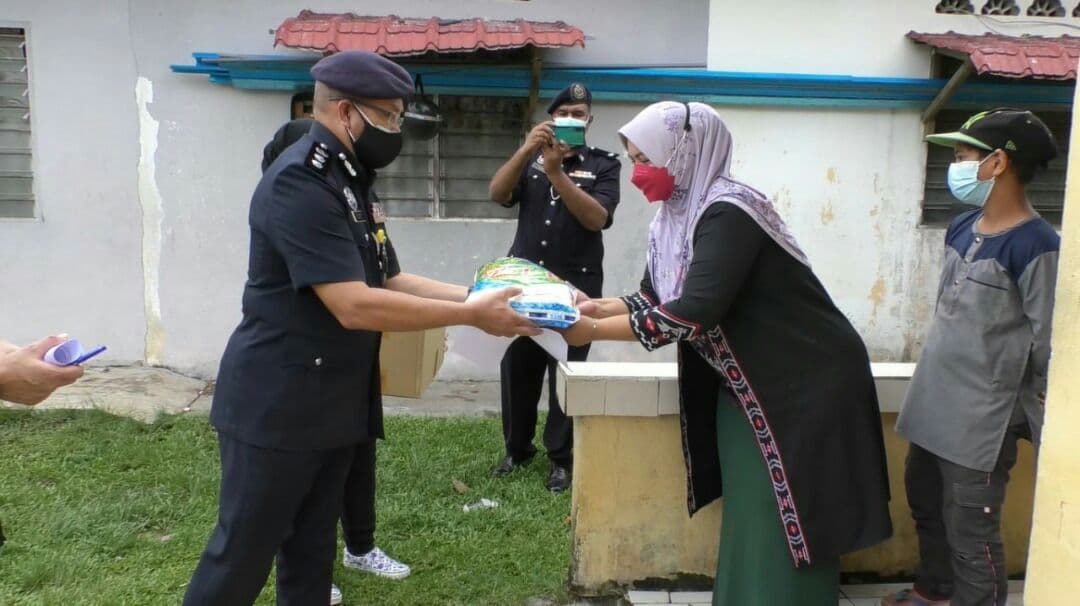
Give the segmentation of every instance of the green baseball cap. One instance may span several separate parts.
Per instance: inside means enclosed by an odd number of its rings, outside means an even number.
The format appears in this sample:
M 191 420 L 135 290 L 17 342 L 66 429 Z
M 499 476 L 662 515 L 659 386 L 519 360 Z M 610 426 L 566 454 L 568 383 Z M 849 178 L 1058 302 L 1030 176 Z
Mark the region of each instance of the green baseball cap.
M 1011 108 L 998 108 L 976 114 L 968 119 L 958 131 L 928 135 L 925 139 L 931 143 L 954 148 L 959 142 L 986 151 L 1004 150 L 1011 156 L 1041 164 L 1045 163 L 1057 156 L 1057 144 L 1051 132 L 1044 122 L 1029 111 Z

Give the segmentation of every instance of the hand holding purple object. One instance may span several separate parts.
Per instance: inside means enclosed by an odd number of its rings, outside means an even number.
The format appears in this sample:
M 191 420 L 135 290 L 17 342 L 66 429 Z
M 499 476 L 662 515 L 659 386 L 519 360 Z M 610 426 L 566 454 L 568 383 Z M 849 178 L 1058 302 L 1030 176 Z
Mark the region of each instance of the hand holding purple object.
M 43 358 L 48 363 L 59 366 L 69 366 L 78 365 L 101 353 L 106 350 L 105 346 L 100 346 L 88 352 L 84 351 L 80 342 L 76 339 L 71 339 L 53 347 L 46 352 Z

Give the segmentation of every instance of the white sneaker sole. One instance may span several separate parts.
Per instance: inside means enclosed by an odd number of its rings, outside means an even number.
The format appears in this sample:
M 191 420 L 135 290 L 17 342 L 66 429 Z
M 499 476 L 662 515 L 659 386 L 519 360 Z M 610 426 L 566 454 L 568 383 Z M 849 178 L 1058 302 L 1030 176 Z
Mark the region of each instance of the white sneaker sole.
M 406 578 L 411 575 L 411 570 L 396 573 L 380 571 L 376 571 L 365 568 L 357 564 L 346 561 L 342 565 L 346 568 L 393 580 L 398 580 Z

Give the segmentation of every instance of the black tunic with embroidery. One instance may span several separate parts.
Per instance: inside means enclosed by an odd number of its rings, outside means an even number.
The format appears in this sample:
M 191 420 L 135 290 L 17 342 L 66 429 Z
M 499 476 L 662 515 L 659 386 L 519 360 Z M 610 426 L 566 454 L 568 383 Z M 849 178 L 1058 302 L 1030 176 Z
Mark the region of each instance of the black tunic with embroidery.
M 777 506 L 795 566 L 804 566 L 878 543 L 892 534 L 888 508 L 889 492 L 880 413 L 865 345 L 810 269 L 782 249 L 740 207 L 720 201 L 707 210 L 696 229 L 692 259 L 680 297 L 659 306 L 647 270 L 640 292 L 624 298 L 631 311 L 631 325 L 638 338 L 648 350 L 678 341 L 680 405 L 688 479 L 688 505 L 691 514 L 721 495 L 721 474 L 716 445 L 715 414 L 719 389 L 729 389 L 755 430 L 759 447 L 772 477 Z

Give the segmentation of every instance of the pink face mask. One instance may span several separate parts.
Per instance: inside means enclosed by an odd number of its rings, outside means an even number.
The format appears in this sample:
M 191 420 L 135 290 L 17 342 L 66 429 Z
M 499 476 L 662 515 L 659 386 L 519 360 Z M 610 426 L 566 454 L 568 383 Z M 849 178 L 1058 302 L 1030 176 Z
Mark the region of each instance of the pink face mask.
M 648 201 L 652 203 L 668 200 L 674 191 L 675 181 L 674 176 L 669 173 L 666 167 L 661 167 L 642 164 L 635 164 L 631 180 L 633 185 L 642 191 Z

